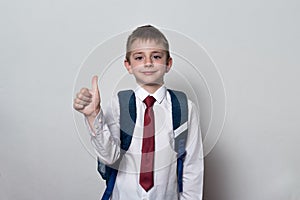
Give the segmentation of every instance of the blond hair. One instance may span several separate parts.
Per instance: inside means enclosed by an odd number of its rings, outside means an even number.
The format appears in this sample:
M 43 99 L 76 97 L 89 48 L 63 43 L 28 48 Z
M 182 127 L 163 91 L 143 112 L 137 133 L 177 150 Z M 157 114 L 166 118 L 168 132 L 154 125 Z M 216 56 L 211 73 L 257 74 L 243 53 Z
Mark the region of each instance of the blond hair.
M 137 40 L 147 41 L 148 40 L 153 40 L 157 43 L 162 44 L 167 54 L 167 61 L 170 57 L 169 48 L 169 44 L 167 39 L 166 38 L 163 33 L 153 26 L 151 25 L 143 25 L 145 26 L 141 26 L 135 29 L 129 36 L 127 40 L 126 49 L 126 59 L 129 63 L 130 62 L 129 57 L 130 59 L 131 48 L 132 44 Z

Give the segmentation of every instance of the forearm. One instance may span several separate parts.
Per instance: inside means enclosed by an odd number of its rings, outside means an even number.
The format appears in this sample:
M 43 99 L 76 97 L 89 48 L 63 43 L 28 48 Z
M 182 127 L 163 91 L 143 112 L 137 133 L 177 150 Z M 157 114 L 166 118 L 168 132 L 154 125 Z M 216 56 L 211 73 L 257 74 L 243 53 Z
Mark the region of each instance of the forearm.
M 117 160 L 118 160 L 120 153 L 120 145 L 119 138 L 114 137 L 116 131 L 119 132 L 119 129 L 116 129 L 117 126 L 112 123 L 108 125 L 106 121 L 104 119 L 102 112 L 100 112 L 94 119 L 93 121 L 93 118 L 86 118 L 86 123 L 88 127 L 89 131 L 91 135 L 91 142 L 99 158 L 104 164 L 108 164 L 108 165 L 112 164 Z
M 203 190 L 203 181 L 204 171 L 203 158 L 200 157 L 200 154 L 199 157 L 192 156 L 194 160 L 190 163 L 191 159 L 187 158 L 188 160 L 189 161 L 185 160 L 184 168 L 183 181 L 183 191 L 181 195 L 180 196 L 180 200 L 191 200 L 189 199 L 198 200 L 202 200 Z
M 203 190 L 204 163 L 203 151 L 201 135 L 201 131 L 199 125 L 199 120 L 198 113 L 194 105 L 190 103 L 191 108 L 189 111 L 189 129 L 188 138 L 186 146 L 186 157 L 184 162 L 183 173 L 183 191 L 180 196 L 180 200 L 191 200 L 189 199 L 198 200 L 202 200 Z

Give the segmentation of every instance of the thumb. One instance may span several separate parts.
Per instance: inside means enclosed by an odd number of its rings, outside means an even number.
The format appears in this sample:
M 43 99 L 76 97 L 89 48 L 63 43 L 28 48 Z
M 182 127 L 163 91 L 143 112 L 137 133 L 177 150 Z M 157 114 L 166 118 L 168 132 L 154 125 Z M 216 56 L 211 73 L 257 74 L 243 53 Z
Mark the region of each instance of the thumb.
M 98 92 L 99 91 L 98 88 L 98 77 L 96 74 L 94 77 L 93 75 L 92 82 L 92 91 L 94 92 Z

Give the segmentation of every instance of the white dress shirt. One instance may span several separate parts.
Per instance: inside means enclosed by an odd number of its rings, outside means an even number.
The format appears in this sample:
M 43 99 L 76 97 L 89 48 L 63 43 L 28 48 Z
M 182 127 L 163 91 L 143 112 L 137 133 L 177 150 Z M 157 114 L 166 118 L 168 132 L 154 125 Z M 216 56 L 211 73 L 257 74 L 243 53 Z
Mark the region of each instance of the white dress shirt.
M 188 104 L 188 137 L 186 147 L 186 156 L 183 169 L 183 192 L 179 195 L 178 190 L 176 168 L 177 170 L 177 158 L 174 149 L 174 136 L 172 122 L 172 106 L 170 96 L 165 86 L 161 86 L 154 94 L 150 94 L 140 86 L 135 90 L 137 113 L 136 124 L 133 135 L 131 144 L 128 150 L 125 154 L 120 164 L 119 170 L 111 199 L 114 200 L 174 200 L 178 199 L 183 200 L 198 200 L 202 199 L 203 183 L 203 173 L 204 169 L 203 162 L 203 154 L 198 114 L 195 106 L 189 99 Z M 119 101 L 117 97 L 114 97 L 108 109 L 101 110 L 94 123 L 94 132 L 89 128 L 91 135 L 91 141 L 99 158 L 103 163 L 110 164 L 114 163 L 120 156 Z M 155 119 L 155 145 L 154 186 L 147 192 L 139 185 L 139 175 L 143 134 L 143 123 L 146 106 L 142 101 L 149 95 L 153 96 L 156 100 L 153 107 Z

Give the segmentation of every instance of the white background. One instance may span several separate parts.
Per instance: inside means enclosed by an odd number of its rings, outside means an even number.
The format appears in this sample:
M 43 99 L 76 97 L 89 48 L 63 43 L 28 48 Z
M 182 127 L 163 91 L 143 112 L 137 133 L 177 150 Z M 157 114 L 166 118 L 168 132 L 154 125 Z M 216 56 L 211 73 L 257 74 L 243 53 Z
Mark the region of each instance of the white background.
M 91 1 L 51 0 L 5 1 L 0 2 L 0 65 L 0 109 L 0 200 L 100 199 L 102 184 L 96 170 L 95 160 L 85 149 L 78 137 L 73 119 L 72 100 L 74 82 L 81 63 L 92 49 L 98 44 L 118 33 L 131 30 L 137 26 L 150 23 L 160 27 L 176 30 L 189 36 L 204 46 L 217 65 L 223 78 L 227 96 L 227 116 L 225 126 L 219 141 L 213 150 L 206 158 L 204 200 L 300 200 L 300 179 L 299 170 L 300 166 L 299 145 L 300 141 L 299 128 L 300 117 L 299 62 L 300 31 L 299 24 L 299 0 L 209 1 Z

